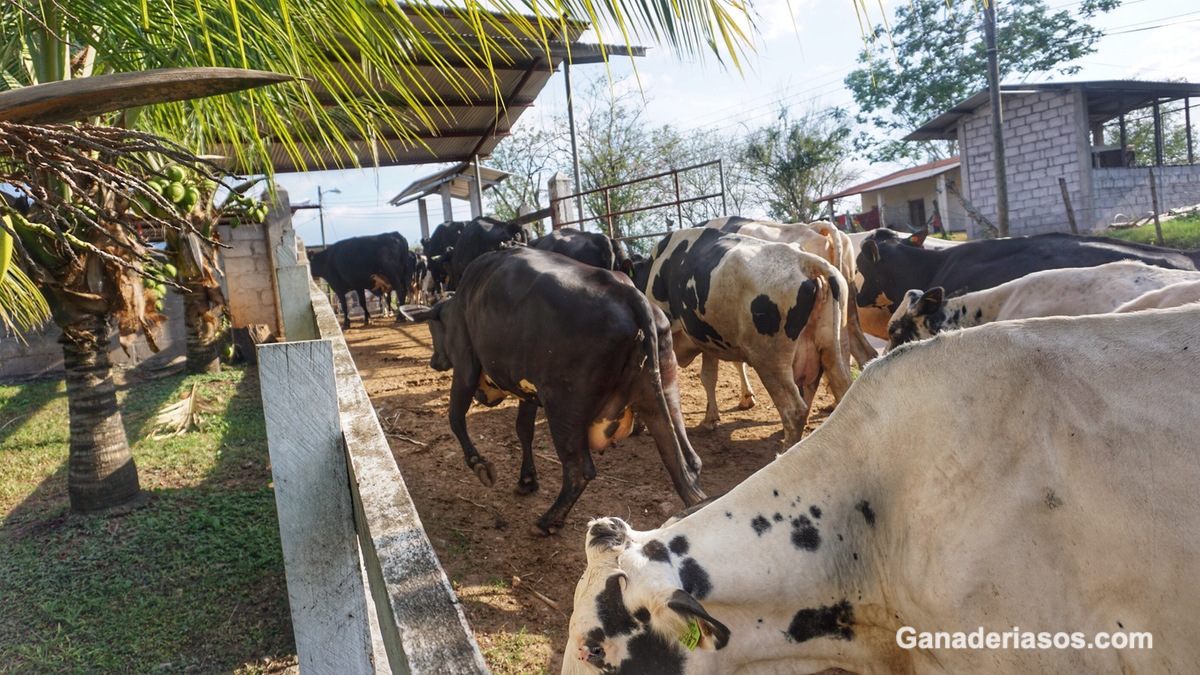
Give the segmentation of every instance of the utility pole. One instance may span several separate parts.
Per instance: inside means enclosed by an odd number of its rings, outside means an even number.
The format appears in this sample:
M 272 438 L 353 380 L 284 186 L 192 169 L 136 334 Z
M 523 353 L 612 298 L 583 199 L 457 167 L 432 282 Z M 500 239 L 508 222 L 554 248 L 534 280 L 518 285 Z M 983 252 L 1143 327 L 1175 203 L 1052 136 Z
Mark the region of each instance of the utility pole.
M 326 248 L 326 240 L 323 207 L 323 194 L 321 186 L 318 185 L 318 203 L 320 227 L 321 235 L 322 249 Z M 332 194 L 340 194 L 341 192 L 339 188 L 334 188 L 326 192 Z
M 1000 237 L 1009 237 L 1009 216 L 1005 153 L 1002 125 L 1002 114 L 996 40 L 996 0 L 984 0 L 986 4 L 984 15 L 984 25 L 987 54 L 987 70 L 993 142 L 994 169 L 996 176 L 998 232 Z

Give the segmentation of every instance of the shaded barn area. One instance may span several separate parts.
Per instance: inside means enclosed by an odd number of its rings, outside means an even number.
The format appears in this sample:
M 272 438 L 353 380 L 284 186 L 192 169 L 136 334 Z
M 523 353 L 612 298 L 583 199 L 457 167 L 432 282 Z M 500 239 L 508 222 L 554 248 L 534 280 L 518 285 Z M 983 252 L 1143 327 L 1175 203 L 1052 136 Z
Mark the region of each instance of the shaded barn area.
M 559 672 L 575 584 L 586 565 L 583 545 L 588 519 L 605 515 L 619 516 L 640 530 L 655 527 L 683 509 L 648 433 L 627 439 L 594 456 L 597 474 L 575 506 L 562 532 L 548 538 L 531 535 L 531 525 L 553 502 L 562 473 L 540 411 L 533 445 L 542 489 L 524 498 L 514 493 L 520 466 L 520 448 L 513 428 L 517 405 L 511 399 L 491 409 L 476 405 L 467 416 L 467 426 L 480 451 L 496 465 L 497 486 L 486 489 L 465 466 L 460 448 L 450 431 L 446 418 L 451 375 L 430 369 L 431 340 L 426 326 L 401 324 L 354 328 L 344 335 L 426 530 L 458 595 L 493 673 Z M 714 433 L 692 432 L 704 416 L 705 400 L 697 359 L 680 376 L 683 414 L 692 444 L 703 460 L 702 487 L 710 497 L 725 492 L 785 451 L 778 415 L 757 378 L 751 373 L 759 405 L 750 411 L 735 410 L 740 397 L 735 371 L 728 363 L 722 366 L 718 397 L 723 422 Z M 807 428 L 814 429 L 828 416 L 833 399 L 822 385 Z M 557 611 L 526 590 L 532 589 L 558 603 Z M 523 582 L 514 588 L 514 575 Z

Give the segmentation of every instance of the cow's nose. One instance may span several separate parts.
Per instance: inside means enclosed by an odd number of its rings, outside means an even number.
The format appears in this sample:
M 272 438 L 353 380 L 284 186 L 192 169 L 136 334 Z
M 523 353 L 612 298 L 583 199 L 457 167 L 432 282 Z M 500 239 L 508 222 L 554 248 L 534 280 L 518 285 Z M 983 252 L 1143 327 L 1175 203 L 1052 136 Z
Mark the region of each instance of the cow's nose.
M 580 647 L 579 652 L 578 650 L 577 658 L 582 661 L 587 661 L 589 655 L 589 651 L 587 647 Z

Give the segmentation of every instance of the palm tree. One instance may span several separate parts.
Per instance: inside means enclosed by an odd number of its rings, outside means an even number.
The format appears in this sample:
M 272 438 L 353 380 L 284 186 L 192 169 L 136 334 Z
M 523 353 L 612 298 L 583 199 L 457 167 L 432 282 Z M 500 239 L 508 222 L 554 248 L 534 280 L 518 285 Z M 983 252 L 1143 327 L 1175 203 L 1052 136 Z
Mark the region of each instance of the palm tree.
M 586 17 L 602 34 L 617 33 L 620 43 L 648 37 L 690 56 L 709 51 L 738 65 L 750 43 L 743 27 L 751 24 L 744 0 L 551 0 L 526 2 L 465 0 L 448 9 L 423 0 L 401 6 L 390 0 L 199 0 L 155 2 L 140 0 L 0 0 L 0 90 L 63 80 L 164 67 L 198 66 L 251 68 L 308 78 L 314 86 L 284 85 L 218 97 L 133 108 L 93 118 L 94 122 L 166 136 L 201 154 L 221 148 L 232 154 L 233 164 L 272 173 L 267 141 L 280 144 L 302 166 L 306 150 L 324 150 L 350 158 L 355 139 L 371 139 L 385 131 L 415 138 L 432 120 L 429 79 L 445 78 L 466 90 L 469 84 L 436 46 L 449 44 L 466 63 L 479 63 L 472 76 L 495 82 L 490 64 L 506 59 L 504 51 L 543 49 L 577 23 L 570 17 Z M 95 221 L 71 199 L 80 196 L 65 179 L 50 172 L 61 190 L 44 194 L 42 216 L 51 224 L 38 241 L 54 243 L 52 257 L 36 262 L 44 274 L 38 280 L 63 331 L 69 397 L 80 406 L 72 408 L 71 491 L 73 511 L 85 511 L 115 506 L 136 496 L 136 471 L 128 454 L 103 349 L 107 317 L 117 316 L 123 332 L 146 325 L 145 304 L 119 293 L 99 294 L 72 286 L 105 279 L 122 288 L 139 286 L 121 270 L 138 269 L 143 251 L 125 229 L 90 228 L 98 239 L 68 242 L 71 215 L 82 222 L 110 223 L 120 205 L 83 198 L 100 217 Z M 126 189 L 150 189 L 137 175 L 113 182 L 102 201 Z M 480 39 L 476 46 L 461 43 L 455 23 L 471 25 Z M 192 222 L 174 228 L 206 240 Z M 188 164 L 181 152 L 153 148 L 161 154 Z M 496 22 L 495 11 L 511 15 L 511 22 Z M 37 223 L 24 221 L 15 230 L 36 229 Z M 69 280 L 54 275 L 61 269 L 73 270 Z

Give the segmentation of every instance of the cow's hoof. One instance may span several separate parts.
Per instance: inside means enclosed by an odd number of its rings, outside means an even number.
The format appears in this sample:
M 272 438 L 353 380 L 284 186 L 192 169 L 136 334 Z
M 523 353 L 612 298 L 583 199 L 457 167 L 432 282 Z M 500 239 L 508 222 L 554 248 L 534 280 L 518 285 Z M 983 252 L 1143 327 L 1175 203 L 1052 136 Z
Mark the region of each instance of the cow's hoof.
M 740 410 L 747 410 L 752 408 L 756 406 L 756 401 L 753 396 L 749 396 L 741 399 L 737 407 Z
M 539 482 L 535 479 L 528 480 L 522 479 L 515 488 L 514 492 L 519 496 L 523 496 L 531 494 L 539 490 Z
M 559 527 L 551 525 L 544 526 L 540 523 L 532 526 L 530 530 L 531 534 L 537 537 L 543 537 L 552 536 L 557 533 Z
M 486 487 L 491 488 L 495 482 L 495 474 L 491 462 L 485 459 L 479 458 L 472 468 L 479 481 Z
M 714 432 L 718 425 L 719 420 L 715 419 L 706 419 L 700 423 L 698 428 L 702 431 L 709 433 Z

